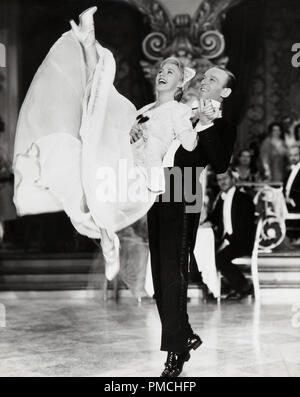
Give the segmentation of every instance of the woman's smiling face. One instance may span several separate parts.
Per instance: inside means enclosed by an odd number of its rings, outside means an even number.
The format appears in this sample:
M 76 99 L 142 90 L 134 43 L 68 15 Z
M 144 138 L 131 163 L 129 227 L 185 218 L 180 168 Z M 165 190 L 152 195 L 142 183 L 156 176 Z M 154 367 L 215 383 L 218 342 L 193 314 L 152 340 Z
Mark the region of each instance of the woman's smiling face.
M 171 63 L 168 62 L 162 66 L 161 67 L 156 77 L 156 88 L 157 92 L 159 92 L 170 91 L 175 92 L 182 82 L 182 75 L 179 69 L 175 64 Z

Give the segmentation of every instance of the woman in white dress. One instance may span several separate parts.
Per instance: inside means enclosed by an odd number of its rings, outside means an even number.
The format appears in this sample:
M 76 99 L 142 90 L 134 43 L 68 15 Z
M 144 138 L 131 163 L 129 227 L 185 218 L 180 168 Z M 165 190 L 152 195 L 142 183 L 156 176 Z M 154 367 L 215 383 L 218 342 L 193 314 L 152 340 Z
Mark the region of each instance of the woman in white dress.
M 15 143 L 14 165 L 15 181 L 14 201 L 19 215 L 58 211 L 63 209 L 79 232 L 92 238 L 100 238 L 106 262 L 106 277 L 112 279 L 118 271 L 118 240 L 115 232 L 131 224 L 146 214 L 159 193 L 163 192 L 162 170 L 163 158 L 174 139 L 178 138 L 186 150 L 193 150 L 198 141 L 190 123 L 191 109 L 175 100 L 182 91 L 183 85 L 194 76 L 195 72 L 185 67 L 175 58 L 164 61 L 156 78 L 156 101 L 137 112 L 133 104 L 117 92 L 113 85 L 115 70 L 115 61 L 110 51 L 100 46 L 95 40 L 93 18 L 96 7 L 92 7 L 80 15 L 79 27 L 71 20 L 72 30 L 64 34 L 53 46 L 35 75 L 20 112 Z M 126 187 L 127 193 L 120 199 L 120 192 Z M 130 135 L 132 144 L 139 137 L 143 137 L 131 146 Z

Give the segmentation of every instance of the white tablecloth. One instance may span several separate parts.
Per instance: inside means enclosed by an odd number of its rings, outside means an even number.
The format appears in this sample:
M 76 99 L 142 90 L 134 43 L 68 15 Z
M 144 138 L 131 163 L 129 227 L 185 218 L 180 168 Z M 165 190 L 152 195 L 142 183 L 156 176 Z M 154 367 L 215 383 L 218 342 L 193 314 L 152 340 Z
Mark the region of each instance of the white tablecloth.
M 214 235 L 212 228 L 208 227 L 199 227 L 197 233 L 196 241 L 194 251 L 194 255 L 197 263 L 198 269 L 202 276 L 203 281 L 216 298 L 220 296 L 220 283 L 216 267 L 215 258 Z

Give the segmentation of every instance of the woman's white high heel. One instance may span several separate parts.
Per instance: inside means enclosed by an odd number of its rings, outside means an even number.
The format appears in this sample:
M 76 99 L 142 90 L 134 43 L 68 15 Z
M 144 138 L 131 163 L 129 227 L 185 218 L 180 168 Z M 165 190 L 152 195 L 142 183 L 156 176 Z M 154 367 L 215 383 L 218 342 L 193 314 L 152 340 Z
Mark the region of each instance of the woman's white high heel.
M 94 21 L 93 16 L 96 11 L 97 11 L 97 7 L 95 6 L 93 7 L 91 7 L 84 11 L 79 15 L 79 20 L 81 28 L 87 28 L 85 29 L 93 28 L 94 26 Z
M 110 281 L 114 279 L 119 272 L 120 268 L 120 242 L 118 237 L 115 233 L 109 236 L 106 230 L 102 229 L 101 232 L 102 233 L 101 244 L 103 256 L 105 260 L 105 274 L 106 278 Z
M 83 12 L 79 16 L 79 26 L 73 20 L 69 21 L 73 32 L 81 44 L 86 48 L 90 46 L 95 44 L 96 39 L 95 38 L 95 32 L 93 15 L 97 11 L 97 7 L 96 6 L 89 8 Z

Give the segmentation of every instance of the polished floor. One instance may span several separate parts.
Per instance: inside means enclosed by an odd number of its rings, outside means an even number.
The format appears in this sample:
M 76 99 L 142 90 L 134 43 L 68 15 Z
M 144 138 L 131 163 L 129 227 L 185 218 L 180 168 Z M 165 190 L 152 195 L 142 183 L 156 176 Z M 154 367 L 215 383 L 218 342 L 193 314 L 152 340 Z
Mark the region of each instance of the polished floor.
M 105 302 L 95 299 L 58 299 L 1 300 L 0 305 L 1 314 L 0 321 L 0 376 L 34 376 L 95 376 L 99 377 L 122 376 L 159 376 L 166 354 L 159 351 L 160 327 L 155 305 L 149 300 L 139 304 L 133 299 L 121 299 L 118 304 L 112 300 Z M 223 303 L 219 306 L 213 303 L 205 304 L 194 298 L 189 304 L 190 318 L 195 331 L 201 335 L 204 343 L 197 351 L 192 353 L 191 360 L 186 364 L 182 376 L 211 377 L 242 376 L 251 377 L 255 376 L 274 377 L 300 376 L 300 305 L 282 304 L 267 304 L 258 306 L 251 302 Z M 6 324 L 4 320 L 4 307 L 6 312 Z

